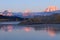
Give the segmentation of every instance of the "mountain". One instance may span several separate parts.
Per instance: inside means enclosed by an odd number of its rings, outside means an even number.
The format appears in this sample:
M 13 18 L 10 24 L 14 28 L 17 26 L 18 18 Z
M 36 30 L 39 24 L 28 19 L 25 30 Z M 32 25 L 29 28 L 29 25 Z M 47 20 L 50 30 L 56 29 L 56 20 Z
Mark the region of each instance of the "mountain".
M 48 16 L 53 14 L 57 14 L 55 13 L 60 14 L 60 10 L 55 10 L 57 11 L 47 12 L 33 12 L 29 13 L 29 15 L 27 16 L 23 16 L 23 13 L 19 12 L 21 13 L 13 13 L 14 16 L 25 18 L 30 18 L 36 16 Z
M 33 18 L 35 16 L 49 16 L 55 14 L 60 14 L 60 10 L 55 10 L 57 11 L 47 12 L 33 12 L 27 13 L 27 14 L 27 16 L 23 16 L 23 14 L 26 14 L 21 12 L 9 12 L 13 14 L 12 15 L 12 16 L 24 18 Z M 8 11 L 4 11 L 3 14 L 5 14 L 5 16 L 9 13 Z

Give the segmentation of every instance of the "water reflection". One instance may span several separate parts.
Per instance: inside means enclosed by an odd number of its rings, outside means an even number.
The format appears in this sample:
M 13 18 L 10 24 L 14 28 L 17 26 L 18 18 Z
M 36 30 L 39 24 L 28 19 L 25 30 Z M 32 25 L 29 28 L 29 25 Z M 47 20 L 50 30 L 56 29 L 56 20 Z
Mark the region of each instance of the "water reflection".
M 16 31 L 18 29 L 18 30 L 23 30 L 27 32 L 29 32 L 31 30 L 31 27 L 27 27 L 27 26 L 20 26 L 20 25 L 18 26 L 18 25 L 0 25 L 0 29 L 1 31 L 5 31 L 5 32 L 12 32 L 14 30 Z M 15 29 L 16 29 L 16 30 Z
M 28 32 L 32 29 L 30 27 L 26 27 L 23 29 L 27 32 Z
M 51 37 L 54 37 L 56 35 L 55 31 L 56 33 L 55 29 L 51 28 L 48 28 L 48 30 L 46 30 Z
M 23 26 L 17 25 L 0 25 L 0 31 L 9 32 L 11 32 L 19 30 L 24 30 L 25 32 L 29 32 L 33 30 L 36 31 L 41 31 L 42 30 L 46 32 L 51 36 L 53 37 L 54 36 L 59 33 L 60 33 L 60 25 L 56 24 L 57 25 L 53 24 L 54 25 L 50 24 L 45 25 L 47 24 L 41 24 L 39 25 L 27 25 Z

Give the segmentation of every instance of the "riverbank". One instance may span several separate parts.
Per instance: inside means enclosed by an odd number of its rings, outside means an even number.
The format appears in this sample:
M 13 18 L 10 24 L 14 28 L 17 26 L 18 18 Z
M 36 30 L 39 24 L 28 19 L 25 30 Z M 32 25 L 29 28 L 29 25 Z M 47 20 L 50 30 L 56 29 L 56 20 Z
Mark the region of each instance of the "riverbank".
M 21 22 L 19 21 L 6 21 L 8 22 L 4 21 L 6 22 L 0 22 L 0 24 L 19 24 Z

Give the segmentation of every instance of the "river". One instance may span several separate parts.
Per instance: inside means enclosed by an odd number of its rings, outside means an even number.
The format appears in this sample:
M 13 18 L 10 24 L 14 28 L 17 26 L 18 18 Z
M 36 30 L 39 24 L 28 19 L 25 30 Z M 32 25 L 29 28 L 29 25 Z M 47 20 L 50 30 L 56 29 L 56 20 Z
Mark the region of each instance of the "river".
M 12 24 L 0 24 L 0 40 L 60 40 L 60 24 L 46 24 L 32 25 L 20 25 L 14 24 L 16 25 Z

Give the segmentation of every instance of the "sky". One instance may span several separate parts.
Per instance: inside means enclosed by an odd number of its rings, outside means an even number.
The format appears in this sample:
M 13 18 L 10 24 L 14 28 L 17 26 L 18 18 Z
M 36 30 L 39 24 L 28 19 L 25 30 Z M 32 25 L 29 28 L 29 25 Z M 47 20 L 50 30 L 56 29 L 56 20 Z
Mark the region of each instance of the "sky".
M 59 9 L 60 5 L 59 7 L 60 0 L 0 0 L 0 11 L 5 10 L 17 11 L 22 12 L 26 10 L 31 10 L 29 11 L 36 12 L 43 11 L 49 6 L 57 6 Z

